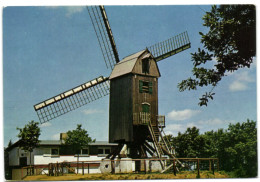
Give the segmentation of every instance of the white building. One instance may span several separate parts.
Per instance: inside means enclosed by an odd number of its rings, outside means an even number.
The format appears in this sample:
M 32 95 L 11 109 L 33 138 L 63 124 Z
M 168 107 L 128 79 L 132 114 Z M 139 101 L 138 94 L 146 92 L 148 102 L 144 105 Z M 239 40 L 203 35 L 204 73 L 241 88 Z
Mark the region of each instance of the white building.
M 61 133 L 61 140 L 41 140 L 37 148 L 35 148 L 31 154 L 31 160 L 30 157 L 30 153 L 23 150 L 19 147 L 20 140 L 7 148 L 9 156 L 9 166 L 12 172 L 12 179 L 15 179 L 17 175 L 21 177 L 27 174 L 16 174 L 19 173 L 26 173 L 20 170 L 25 167 L 30 165 L 30 160 L 35 169 L 36 173 L 43 174 L 48 174 L 48 167 L 49 163 L 57 163 L 68 162 L 72 164 L 72 167 L 74 161 L 74 169 L 77 161 L 81 165 L 83 161 L 87 167 L 85 173 L 100 173 L 100 161 L 103 159 L 116 148 L 117 144 L 113 143 L 109 143 L 104 141 L 96 141 L 95 143 L 91 143 L 86 147 L 77 152 L 72 148 L 64 145 L 62 141 L 63 136 Z M 75 172 L 82 173 L 82 167 Z

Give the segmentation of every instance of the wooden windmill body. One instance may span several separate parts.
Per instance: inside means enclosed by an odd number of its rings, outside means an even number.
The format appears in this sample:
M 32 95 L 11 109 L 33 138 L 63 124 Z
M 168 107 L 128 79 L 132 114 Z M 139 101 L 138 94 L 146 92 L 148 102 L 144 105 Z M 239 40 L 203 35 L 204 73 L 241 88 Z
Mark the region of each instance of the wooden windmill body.
M 157 125 L 156 118 L 158 114 L 158 79 L 160 76 L 159 70 L 156 61 L 152 57 L 148 50 L 144 50 L 125 58 L 116 65 L 109 78 L 110 80 L 110 91 L 109 114 L 109 142 L 135 142 L 147 136 L 140 136 L 145 135 L 145 131 L 139 131 L 142 125 L 147 125 L 150 121 L 153 125 Z
M 103 6 L 88 7 L 88 11 L 91 18 L 106 65 L 112 69 L 110 76 L 106 77 L 101 76 L 80 85 L 34 105 L 35 110 L 41 123 L 49 121 L 66 113 L 78 108 L 104 96 L 110 94 L 109 111 L 109 142 L 119 143 L 118 150 L 111 153 L 108 157 L 115 158 L 119 153 L 123 146 L 127 144 L 130 150 L 128 154 L 132 157 L 147 157 L 147 153 L 153 156 L 160 157 L 165 154 L 173 157 L 170 147 L 165 143 L 163 135 L 164 119 L 158 115 L 158 78 L 161 76 L 158 67 L 157 62 L 168 57 L 190 48 L 190 44 L 187 32 L 182 33 L 165 41 L 156 44 L 134 54 L 127 56 L 120 61 L 117 51 L 115 43 L 105 10 Z

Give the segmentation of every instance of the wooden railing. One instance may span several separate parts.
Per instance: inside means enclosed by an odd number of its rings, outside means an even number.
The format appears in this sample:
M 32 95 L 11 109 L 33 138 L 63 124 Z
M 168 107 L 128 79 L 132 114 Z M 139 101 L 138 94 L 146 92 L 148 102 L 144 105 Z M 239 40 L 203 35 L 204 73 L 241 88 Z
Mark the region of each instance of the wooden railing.
M 146 125 L 151 121 L 151 117 L 150 113 L 142 112 L 138 113 L 134 113 L 133 116 L 133 124 L 136 125 Z

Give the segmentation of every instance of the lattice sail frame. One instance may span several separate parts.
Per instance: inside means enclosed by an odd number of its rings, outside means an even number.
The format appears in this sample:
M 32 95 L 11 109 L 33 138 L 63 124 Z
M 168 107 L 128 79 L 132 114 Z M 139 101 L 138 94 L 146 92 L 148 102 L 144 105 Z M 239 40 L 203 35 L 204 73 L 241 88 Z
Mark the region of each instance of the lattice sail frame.
M 182 33 L 169 39 L 158 43 L 151 46 L 147 48 L 152 54 L 157 62 L 161 60 L 169 57 L 187 49 L 191 47 L 191 44 L 188 35 L 187 31 L 186 31 Z
M 87 9 L 96 34 L 101 51 L 107 67 L 113 69 L 115 64 L 119 62 L 119 58 L 112 32 L 109 23 L 105 10 L 104 6 L 88 6 Z
M 34 104 L 34 108 L 37 113 L 39 119 L 41 123 L 43 123 L 62 115 L 66 113 L 82 106 L 109 94 L 109 79 L 106 77 L 101 76 L 97 78 L 80 85 L 74 88 L 64 92 L 51 98 L 44 101 L 35 105 Z

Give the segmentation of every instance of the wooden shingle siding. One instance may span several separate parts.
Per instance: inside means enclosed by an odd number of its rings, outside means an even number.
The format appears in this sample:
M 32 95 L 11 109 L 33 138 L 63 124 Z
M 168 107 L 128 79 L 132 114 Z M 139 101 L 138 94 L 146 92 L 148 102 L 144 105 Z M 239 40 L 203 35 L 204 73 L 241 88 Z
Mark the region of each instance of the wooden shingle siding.
M 131 76 L 130 74 L 119 77 L 110 82 L 110 101 L 109 122 L 109 142 L 115 142 L 123 139 L 126 141 L 132 141 L 133 135 L 132 114 L 133 110 L 132 103 L 132 89 Z

